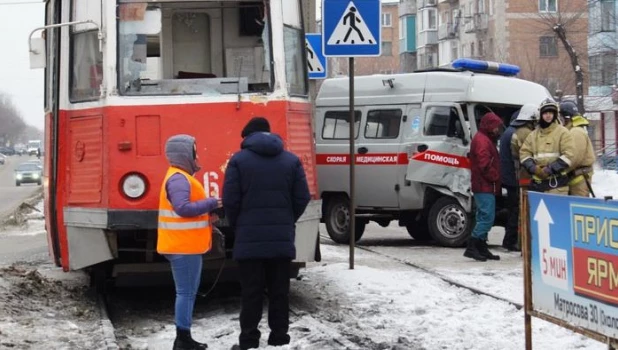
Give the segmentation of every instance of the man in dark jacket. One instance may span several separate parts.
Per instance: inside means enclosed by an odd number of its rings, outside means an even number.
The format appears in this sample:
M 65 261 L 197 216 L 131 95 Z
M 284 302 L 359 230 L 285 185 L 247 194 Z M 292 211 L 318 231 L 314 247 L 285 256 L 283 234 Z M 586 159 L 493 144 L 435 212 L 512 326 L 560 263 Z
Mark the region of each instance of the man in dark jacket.
M 291 261 L 296 257 L 295 242 L 295 223 L 303 213 L 310 200 L 310 195 L 303 166 L 299 158 L 293 154 L 283 149 L 283 141 L 278 135 L 270 133 L 270 126 L 267 120 L 256 116 L 244 128 L 241 135 L 244 139 L 241 144 L 241 150 L 232 157 L 226 169 L 223 191 L 223 205 L 230 224 L 235 230 L 234 259 L 238 261 L 240 273 L 242 307 L 240 317 L 241 332 L 238 343 L 233 349 L 258 348 L 261 334 L 258 327 L 262 314 L 262 299 L 265 286 L 268 290 L 269 304 L 268 321 L 271 331 L 267 344 L 276 346 L 288 344 L 289 311 L 288 299 Z
M 500 156 L 500 178 L 503 186 L 507 192 L 507 206 L 509 209 L 502 246 L 509 251 L 517 251 L 519 219 L 519 187 L 517 177 L 517 173 L 518 169 L 515 168 L 515 162 L 511 148 L 511 142 L 516 129 L 514 124 L 519 113 L 519 110 L 512 115 L 510 123 L 500 138 L 500 144 L 499 148 Z
M 502 120 L 495 113 L 489 112 L 481 118 L 479 130 L 471 141 L 470 152 L 472 189 L 476 207 L 476 223 L 463 256 L 480 261 L 493 260 L 500 260 L 499 256 L 492 254 L 488 249 L 486 240 L 489 231 L 493 226 L 495 215 L 495 195 L 501 193 L 500 174 L 500 161 L 496 143 L 503 128 Z

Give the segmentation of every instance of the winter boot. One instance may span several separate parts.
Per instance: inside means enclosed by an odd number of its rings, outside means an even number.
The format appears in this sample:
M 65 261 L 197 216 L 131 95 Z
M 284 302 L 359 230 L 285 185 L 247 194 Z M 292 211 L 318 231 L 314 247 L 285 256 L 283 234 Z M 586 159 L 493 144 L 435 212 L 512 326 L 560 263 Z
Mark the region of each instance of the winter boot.
M 192 339 L 190 330 L 185 330 L 177 328 L 177 335 L 173 346 L 173 350 L 203 350 L 208 348 L 208 345 L 204 343 L 200 343 Z
M 481 254 L 478 249 L 478 245 L 479 240 L 475 238 L 471 237 L 468 240 L 468 242 L 467 247 L 463 255 L 466 257 L 471 258 L 478 261 L 486 261 L 487 259 L 482 255 Z
M 489 250 L 488 247 L 487 242 L 484 240 L 477 240 L 478 248 L 478 250 L 482 256 L 483 256 L 489 260 L 500 260 L 500 256 L 492 254 Z

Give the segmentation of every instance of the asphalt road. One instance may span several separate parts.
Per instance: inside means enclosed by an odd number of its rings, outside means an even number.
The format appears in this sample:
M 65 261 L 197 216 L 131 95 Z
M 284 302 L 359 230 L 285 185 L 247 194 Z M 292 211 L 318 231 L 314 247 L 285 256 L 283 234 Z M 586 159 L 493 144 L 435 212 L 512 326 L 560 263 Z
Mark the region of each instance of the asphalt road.
M 14 171 L 17 166 L 22 163 L 31 160 L 37 160 L 37 157 L 21 156 L 7 156 L 7 163 L 0 165 L 0 217 L 2 217 L 15 208 L 26 199 L 34 194 L 36 191 L 41 189 L 41 187 L 35 184 L 24 184 L 18 187 L 15 185 Z
M 0 227 L 0 265 L 6 265 L 17 261 L 26 262 L 30 262 L 45 261 L 49 260 L 46 237 L 44 229 L 44 221 L 40 218 L 36 220 L 29 220 L 26 226 L 20 227 Z M 15 185 L 14 170 L 19 164 L 31 160 L 36 160 L 36 157 L 21 156 L 8 156 L 6 165 L 0 165 L 0 218 L 3 218 L 10 213 L 25 200 L 41 190 L 41 186 L 34 184 L 24 184 L 18 187 Z

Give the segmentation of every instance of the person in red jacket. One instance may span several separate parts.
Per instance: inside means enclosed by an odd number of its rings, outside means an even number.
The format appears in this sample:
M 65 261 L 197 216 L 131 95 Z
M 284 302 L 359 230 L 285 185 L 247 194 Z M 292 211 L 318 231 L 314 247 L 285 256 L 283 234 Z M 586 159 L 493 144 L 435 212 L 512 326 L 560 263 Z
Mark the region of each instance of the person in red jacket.
M 488 250 L 487 241 L 488 232 L 494 224 L 495 212 L 495 196 L 501 193 L 500 172 L 500 160 L 497 148 L 497 142 L 504 128 L 502 120 L 495 113 L 489 112 L 481 118 L 479 130 L 473 138 L 471 143 L 469 156 L 471 165 L 471 189 L 473 193 L 476 207 L 476 223 L 463 256 L 480 261 L 493 260 L 500 260 L 499 256 L 493 254 Z

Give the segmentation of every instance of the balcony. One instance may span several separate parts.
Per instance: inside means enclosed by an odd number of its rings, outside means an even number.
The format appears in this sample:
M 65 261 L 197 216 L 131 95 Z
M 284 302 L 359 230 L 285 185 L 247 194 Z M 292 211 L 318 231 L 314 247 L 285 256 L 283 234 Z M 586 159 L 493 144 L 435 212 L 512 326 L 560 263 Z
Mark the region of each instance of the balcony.
M 450 39 L 458 37 L 458 25 L 453 23 L 444 23 L 439 26 L 438 31 L 438 40 L 443 40 Z
M 464 31 L 467 33 L 471 33 L 473 32 L 487 30 L 488 28 L 488 15 L 484 13 L 477 13 L 472 16 L 468 18 L 464 26 Z
M 437 45 L 438 41 L 438 31 L 436 30 L 425 30 L 427 31 L 423 31 L 418 34 L 418 40 L 417 47 L 419 48 L 432 45 Z
M 419 3 L 419 8 L 436 7 L 437 5 L 438 0 L 421 0 Z

